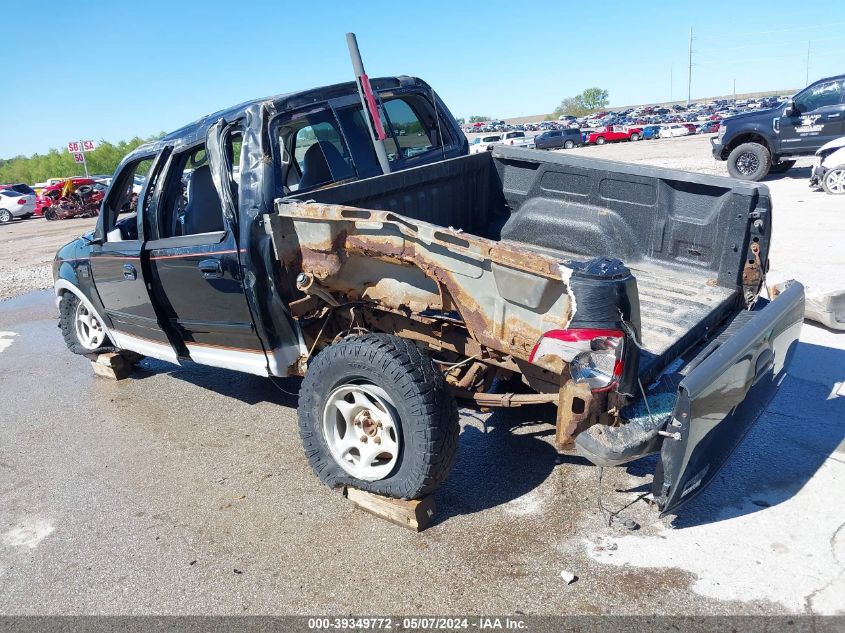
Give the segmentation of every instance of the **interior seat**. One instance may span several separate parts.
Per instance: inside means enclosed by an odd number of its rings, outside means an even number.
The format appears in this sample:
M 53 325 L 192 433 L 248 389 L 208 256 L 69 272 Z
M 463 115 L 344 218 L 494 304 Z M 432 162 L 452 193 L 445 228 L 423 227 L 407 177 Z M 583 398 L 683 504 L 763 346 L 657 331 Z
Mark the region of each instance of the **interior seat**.
M 343 179 L 351 176 L 351 170 L 336 146 L 330 142 L 318 141 L 310 146 L 303 157 L 303 173 L 299 183 L 300 190 L 309 188 Z
M 188 235 L 220 231 L 224 230 L 224 224 L 220 199 L 212 179 L 209 166 L 206 164 L 194 170 L 188 185 L 188 201 L 185 211 L 185 218 L 183 234 Z

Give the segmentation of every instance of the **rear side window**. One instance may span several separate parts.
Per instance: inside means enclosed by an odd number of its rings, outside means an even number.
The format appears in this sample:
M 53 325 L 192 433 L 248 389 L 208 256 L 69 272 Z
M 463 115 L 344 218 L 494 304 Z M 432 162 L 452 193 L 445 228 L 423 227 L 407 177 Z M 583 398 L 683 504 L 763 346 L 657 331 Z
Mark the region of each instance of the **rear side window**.
M 385 141 L 388 158 L 392 161 L 412 158 L 433 149 L 433 145 L 428 133 L 418 116 L 407 102 L 401 98 L 397 98 L 384 102 L 384 110 L 393 133 L 393 139 L 389 136 Z
M 8 188 L 21 194 L 35 194 L 35 192 L 32 188 L 25 184 L 17 184 L 12 186 Z
M 279 143 L 284 183 L 290 191 L 300 191 L 312 189 L 355 176 L 352 160 L 332 111 L 328 109 L 321 109 L 316 111 L 302 114 L 296 114 L 278 127 Z

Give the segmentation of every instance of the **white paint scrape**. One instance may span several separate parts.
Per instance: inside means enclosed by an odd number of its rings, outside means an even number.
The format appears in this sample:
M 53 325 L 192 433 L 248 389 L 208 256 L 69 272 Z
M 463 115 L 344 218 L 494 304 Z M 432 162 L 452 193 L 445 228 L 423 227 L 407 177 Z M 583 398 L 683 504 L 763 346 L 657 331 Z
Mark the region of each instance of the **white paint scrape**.
M 775 490 L 757 492 L 745 508 L 728 508 L 711 522 L 681 529 L 661 528 L 656 536 L 627 535 L 615 540 L 617 549 L 608 549 L 601 539 L 585 541 L 589 555 L 595 560 L 608 565 L 656 568 L 677 568 L 691 572 L 697 576 L 691 588 L 701 595 L 725 601 L 768 601 L 779 603 L 791 611 L 821 614 L 845 614 L 845 464 L 831 456 L 801 490 L 786 500 Z M 768 500 L 772 502 L 771 508 L 759 507 Z
M 5 533 L 2 538 L 4 545 L 12 547 L 27 547 L 34 550 L 42 541 L 54 531 L 53 525 L 46 521 L 42 520 L 27 520 Z
M 13 332 L 4 331 L 0 331 L 0 353 L 6 350 L 13 342 L 17 334 Z

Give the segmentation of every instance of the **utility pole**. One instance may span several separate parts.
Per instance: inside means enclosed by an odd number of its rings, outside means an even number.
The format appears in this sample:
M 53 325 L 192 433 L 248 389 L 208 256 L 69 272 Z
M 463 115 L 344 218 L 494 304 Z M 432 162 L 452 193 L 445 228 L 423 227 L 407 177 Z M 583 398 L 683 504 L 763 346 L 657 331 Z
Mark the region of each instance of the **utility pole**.
M 811 41 L 808 41 L 807 55 L 806 60 L 806 68 L 805 85 L 809 85 L 809 75 L 810 55 Z
M 691 89 L 692 67 L 692 52 L 693 30 L 690 26 L 689 40 L 688 59 L 688 91 L 687 106 L 689 106 L 691 102 Z
M 736 102 L 736 80 L 734 77 L 733 82 L 733 100 L 735 104 Z
M 670 101 L 674 100 L 673 99 L 673 65 L 670 65 Z

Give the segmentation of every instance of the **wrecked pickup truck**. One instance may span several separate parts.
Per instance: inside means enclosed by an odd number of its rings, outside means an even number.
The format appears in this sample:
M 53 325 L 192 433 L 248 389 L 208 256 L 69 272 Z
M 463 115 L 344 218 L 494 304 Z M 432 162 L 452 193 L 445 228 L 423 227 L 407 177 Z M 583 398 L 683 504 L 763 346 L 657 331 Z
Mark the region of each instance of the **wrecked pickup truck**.
M 560 451 L 577 451 L 599 466 L 617 465 L 660 451 L 652 492 L 662 513 L 674 511 L 705 487 L 756 420 L 783 379 L 801 329 L 804 297 L 802 285 L 793 282 L 773 301 L 758 297 L 767 268 L 773 208 L 765 185 L 662 169 L 506 147 L 470 156 L 456 123 L 437 96 L 420 80 L 400 77 L 372 81 L 392 144 L 393 173 L 379 175 L 353 84 L 247 104 L 210 117 L 132 152 L 119 167 L 94 232 L 61 248 L 53 265 L 60 324 L 72 352 L 126 350 L 178 363 L 185 360 L 267 376 L 304 376 L 299 395 L 299 430 L 307 458 L 319 478 L 332 488 L 347 485 L 404 499 L 430 494 L 446 477 L 455 455 L 459 431 L 457 402 L 483 408 L 543 404 L 555 406 L 555 443 Z M 134 214 L 125 212 L 126 185 L 139 170 L 148 176 Z M 397 134 L 400 124 L 421 132 Z

